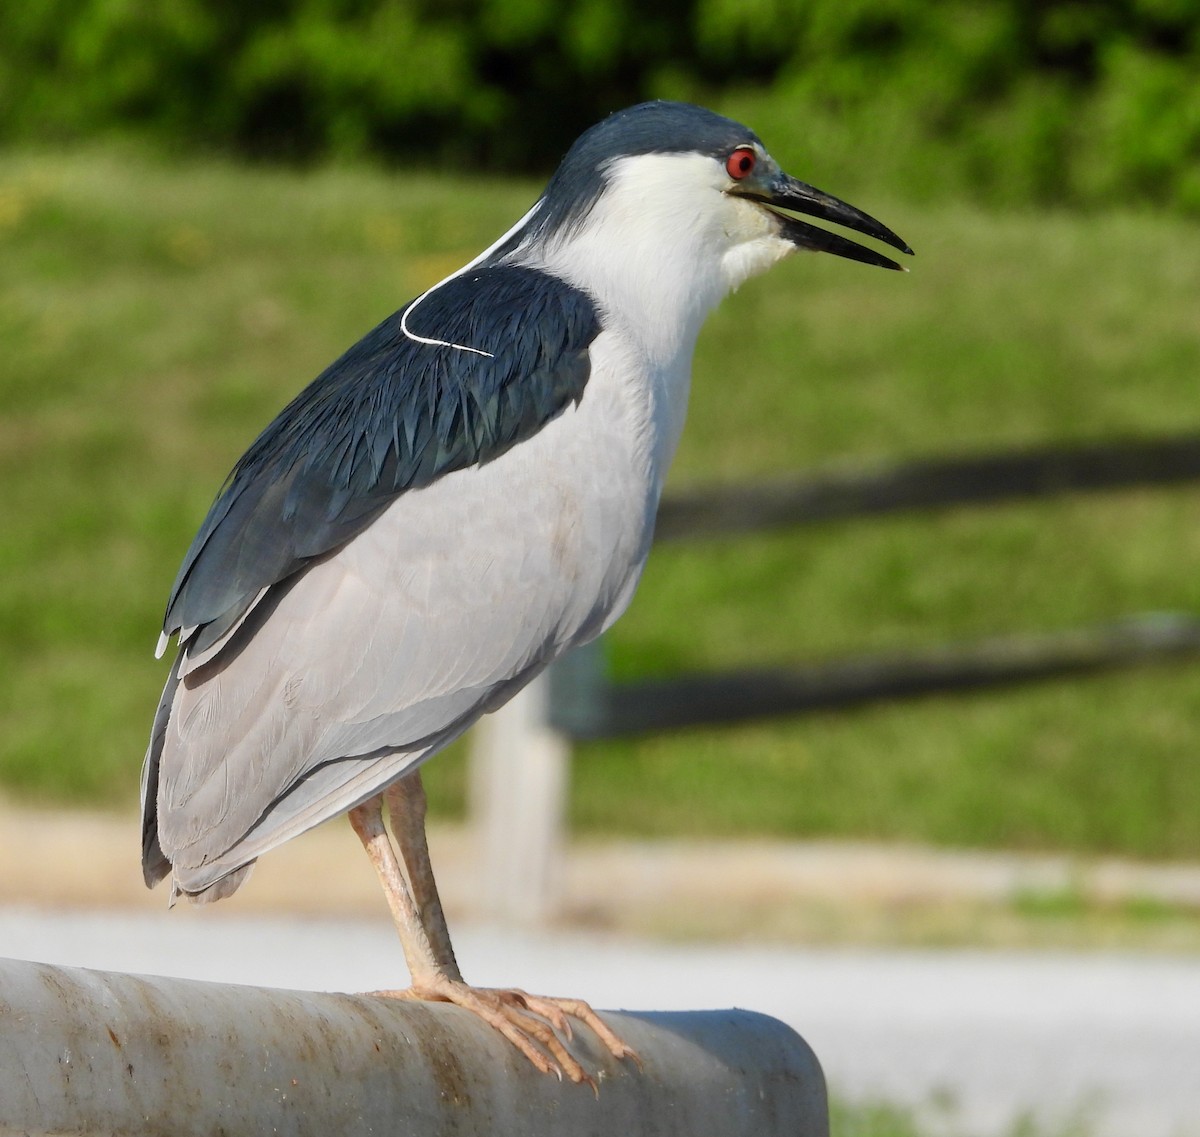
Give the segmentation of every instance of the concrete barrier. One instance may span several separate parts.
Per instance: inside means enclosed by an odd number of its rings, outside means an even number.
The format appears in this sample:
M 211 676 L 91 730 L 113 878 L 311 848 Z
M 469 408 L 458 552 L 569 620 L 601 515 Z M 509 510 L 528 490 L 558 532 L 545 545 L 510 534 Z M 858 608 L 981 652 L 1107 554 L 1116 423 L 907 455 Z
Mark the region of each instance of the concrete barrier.
M 307 993 L 100 972 L 0 959 L 0 1134 L 279 1135 L 434 1137 L 485 1134 L 497 1137 L 640 1137 L 828 1137 L 824 1080 L 814 1054 L 794 1031 L 768 1016 L 737 1010 L 678 1013 L 605 1013 L 605 1019 L 642 1054 L 644 1069 L 614 1060 L 580 1026 L 571 1049 L 598 1078 L 598 1092 L 539 1074 L 496 1033 L 465 1012 L 447 1005 L 397 1003 L 367 996 Z

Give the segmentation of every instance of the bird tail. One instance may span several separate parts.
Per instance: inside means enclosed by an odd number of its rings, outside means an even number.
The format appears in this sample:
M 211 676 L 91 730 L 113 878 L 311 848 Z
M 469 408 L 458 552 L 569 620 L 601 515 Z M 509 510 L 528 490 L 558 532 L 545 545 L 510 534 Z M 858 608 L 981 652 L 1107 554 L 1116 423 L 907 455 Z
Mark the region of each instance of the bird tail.
M 205 904 L 226 898 L 234 893 L 245 881 L 256 862 L 252 860 L 221 877 L 212 884 L 193 892 L 181 888 L 177 880 L 173 878 L 169 906 L 173 907 L 178 897 L 183 896 L 192 904 Z
M 159 768 L 166 730 L 176 689 L 178 685 L 183 654 L 181 649 L 169 674 L 154 718 L 150 740 L 144 760 L 141 777 L 142 845 L 142 868 L 146 886 L 152 888 L 170 872 L 171 864 L 163 852 L 159 841 L 157 811 L 157 799 L 159 779 Z
M 161 847 L 158 828 L 157 803 L 160 763 L 168 724 L 186 649 L 181 649 L 167 679 L 154 719 L 150 740 L 144 760 L 141 779 L 142 836 L 142 864 L 144 880 L 148 888 L 152 888 L 172 872 L 173 866 Z M 178 881 L 172 879 L 170 903 L 172 907 L 181 894 L 194 903 L 207 903 L 227 897 L 237 890 L 247 877 L 255 862 L 251 861 L 238 867 L 204 888 L 191 892 L 180 887 Z

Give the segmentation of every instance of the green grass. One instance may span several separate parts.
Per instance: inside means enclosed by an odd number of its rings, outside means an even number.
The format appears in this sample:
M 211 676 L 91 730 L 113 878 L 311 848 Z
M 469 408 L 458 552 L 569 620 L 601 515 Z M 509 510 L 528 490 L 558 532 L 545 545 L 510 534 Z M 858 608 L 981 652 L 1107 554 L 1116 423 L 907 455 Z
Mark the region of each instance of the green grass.
M 164 665 L 150 657 L 166 595 L 181 555 L 232 461 L 283 402 L 365 329 L 501 233 L 536 196 L 535 185 L 333 169 L 307 174 L 206 164 L 167 165 L 128 150 L 6 155 L 0 161 L 0 787 L 29 799 L 107 804 L 130 801 Z M 1200 231 L 1183 221 L 1133 213 L 991 215 L 965 208 L 922 212 L 885 200 L 859 199 L 918 249 L 909 277 L 823 257 L 798 257 L 744 288 L 711 320 L 698 349 L 692 405 L 674 485 L 986 448 L 1200 427 Z M 578 827 L 615 832 L 875 836 L 969 845 L 1102 850 L 1149 856 L 1200 857 L 1200 666 L 1180 667 L 581 748 L 571 809 Z M 620 677 L 830 656 L 1113 619 L 1132 611 L 1200 608 L 1200 491 L 1172 489 L 813 527 L 789 534 L 658 550 L 633 607 L 610 639 L 611 666 Z M 462 751 L 429 767 L 435 810 L 461 807 Z
M 830 1102 L 830 1137 L 921 1137 L 935 1133 L 943 1137 L 955 1137 L 965 1131 L 956 1119 L 956 1109 L 952 1099 L 930 1101 L 923 1109 L 915 1110 L 886 1103 L 862 1102 L 845 1102 L 834 1099 Z M 1046 1125 L 1027 1115 L 1015 1118 L 1002 1132 L 1002 1137 L 1086 1137 L 1094 1130 L 1085 1107 L 1074 1116 L 1056 1124 Z

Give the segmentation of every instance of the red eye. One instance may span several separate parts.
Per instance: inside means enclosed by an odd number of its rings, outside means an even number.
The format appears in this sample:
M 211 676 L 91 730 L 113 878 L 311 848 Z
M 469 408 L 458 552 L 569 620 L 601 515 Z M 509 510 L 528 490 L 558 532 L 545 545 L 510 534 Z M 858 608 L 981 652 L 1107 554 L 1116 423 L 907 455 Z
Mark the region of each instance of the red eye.
M 726 170 L 730 177 L 736 180 L 742 180 L 751 174 L 755 167 L 757 159 L 756 151 L 748 147 L 740 147 L 732 151 L 726 162 Z

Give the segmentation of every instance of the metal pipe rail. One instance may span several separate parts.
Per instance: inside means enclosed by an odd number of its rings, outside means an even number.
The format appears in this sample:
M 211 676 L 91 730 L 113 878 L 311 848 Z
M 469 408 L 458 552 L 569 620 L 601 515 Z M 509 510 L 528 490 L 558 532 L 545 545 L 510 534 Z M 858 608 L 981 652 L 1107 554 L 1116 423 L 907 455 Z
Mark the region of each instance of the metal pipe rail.
M 394 1002 L 368 996 L 307 993 L 100 972 L 0 959 L 0 1134 L 154 1135 L 269 1134 L 357 1137 L 561 1136 L 828 1137 L 828 1116 L 823 1076 L 813 1052 L 791 1028 L 767 1016 L 737 1010 L 678 1013 L 605 1013 L 605 1019 L 641 1053 L 644 1069 L 612 1059 L 581 1026 L 570 1045 L 585 1067 L 598 1075 L 598 1093 L 538 1073 L 498 1034 L 467 1013 L 449 1005 Z

